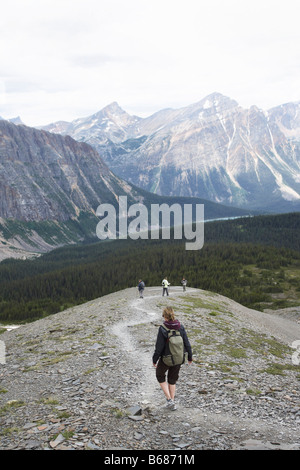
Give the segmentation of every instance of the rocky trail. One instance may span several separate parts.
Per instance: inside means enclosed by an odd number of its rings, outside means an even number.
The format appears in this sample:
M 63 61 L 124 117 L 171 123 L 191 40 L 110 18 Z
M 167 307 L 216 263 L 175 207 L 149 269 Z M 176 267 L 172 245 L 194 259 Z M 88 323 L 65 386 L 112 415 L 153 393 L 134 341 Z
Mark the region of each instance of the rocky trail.
M 198 289 L 171 287 L 170 297 L 162 297 L 161 287 L 146 288 L 144 298 L 139 299 L 136 287 L 111 294 L 4 333 L 0 337 L 5 344 L 5 364 L 0 364 L 0 450 L 18 449 L 173 450 L 290 449 L 300 450 L 300 411 L 299 388 L 300 366 L 292 362 L 292 343 L 300 339 L 300 325 L 297 320 L 250 310 L 222 296 Z M 167 305 L 172 305 L 178 318 L 186 328 L 194 353 L 193 365 L 182 365 L 176 393 L 177 411 L 168 411 L 165 407 L 165 399 L 156 380 L 152 359 L 158 327 L 161 323 L 162 309 Z

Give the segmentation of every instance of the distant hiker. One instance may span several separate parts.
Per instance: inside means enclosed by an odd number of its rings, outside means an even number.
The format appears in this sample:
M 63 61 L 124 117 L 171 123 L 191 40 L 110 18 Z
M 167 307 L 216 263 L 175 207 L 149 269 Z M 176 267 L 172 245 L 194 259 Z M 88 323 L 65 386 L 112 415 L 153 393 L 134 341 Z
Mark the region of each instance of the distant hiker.
M 164 296 L 166 292 L 167 297 L 169 295 L 168 290 L 168 286 L 169 288 L 170 284 L 167 279 L 168 278 L 164 278 L 162 282 L 163 291 L 162 295 Z
M 186 289 L 187 281 L 184 277 L 181 282 L 181 283 L 183 287 L 183 291 L 187 290 Z
M 164 324 L 159 327 L 156 343 L 155 350 L 152 358 L 154 367 L 156 367 L 156 377 L 163 391 L 167 401 L 167 408 L 171 410 L 176 410 L 175 397 L 176 383 L 178 379 L 181 365 L 185 362 L 185 355 L 187 352 L 188 358 L 188 363 L 192 364 L 192 349 L 184 327 L 176 318 L 172 307 L 166 307 L 163 311 Z M 167 375 L 167 382 L 166 379 L 166 373 Z
M 138 289 L 140 297 L 141 298 L 143 298 L 144 288 L 145 290 L 145 285 L 144 281 L 140 280 L 139 279 Z

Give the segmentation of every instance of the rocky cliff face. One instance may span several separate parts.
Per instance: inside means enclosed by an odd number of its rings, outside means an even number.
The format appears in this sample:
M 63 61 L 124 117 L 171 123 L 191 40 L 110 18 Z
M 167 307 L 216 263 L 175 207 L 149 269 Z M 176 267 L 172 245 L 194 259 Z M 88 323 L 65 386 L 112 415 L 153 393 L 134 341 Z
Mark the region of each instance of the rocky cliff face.
M 277 209 L 300 208 L 300 103 L 292 103 L 278 107 L 266 112 L 253 106 L 249 109 L 243 109 L 237 102 L 216 92 L 197 103 L 178 110 L 163 110 L 145 119 L 132 118 L 114 103 L 106 111 L 105 118 L 100 113 L 84 120 L 72 122 L 66 131 L 76 138 L 87 141 L 97 148 L 112 171 L 128 181 L 156 194 L 202 197 L 217 202 L 254 208 Z M 114 127 L 118 121 L 119 133 Z M 48 128 L 55 132 L 55 125 Z
M 95 214 L 99 204 L 104 202 L 116 205 L 120 195 L 127 195 L 129 200 L 136 202 L 141 198 L 133 187 L 112 174 L 95 149 L 84 142 L 80 143 L 68 136 L 64 137 L 21 125 L 17 126 L 6 121 L 0 121 L 0 260 L 11 257 L 18 258 L 32 257 L 62 245 L 77 243 L 87 238 L 95 238 L 98 220 Z
M 16 126 L 6 121 L 0 121 L 0 170 L 1 174 L 0 187 L 0 217 L 29 221 L 37 221 L 48 220 L 63 221 L 78 217 L 81 211 L 94 213 L 101 202 L 116 202 L 117 195 L 129 192 L 131 188 L 113 175 L 96 151 L 86 143 L 79 143 L 68 136 L 64 137 L 24 126 Z

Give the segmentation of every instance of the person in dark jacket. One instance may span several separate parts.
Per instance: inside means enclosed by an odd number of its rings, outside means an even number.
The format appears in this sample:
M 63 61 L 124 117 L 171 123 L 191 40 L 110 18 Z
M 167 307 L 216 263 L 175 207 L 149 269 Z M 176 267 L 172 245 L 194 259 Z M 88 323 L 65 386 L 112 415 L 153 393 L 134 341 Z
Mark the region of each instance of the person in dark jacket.
M 163 326 L 160 326 L 158 332 L 155 349 L 152 360 L 153 360 L 153 364 L 156 369 L 156 377 L 163 391 L 167 401 L 167 409 L 176 410 L 175 399 L 176 383 L 178 379 L 181 364 L 172 366 L 165 365 L 162 358 L 166 347 L 168 337 L 168 333 Z M 186 332 L 184 327 L 176 318 L 172 307 L 166 307 L 163 311 L 164 325 L 169 329 L 174 329 L 179 331 L 183 339 L 185 351 L 188 355 L 188 363 L 192 364 L 192 349 Z M 166 373 L 167 375 L 167 382 L 166 379 Z
M 143 298 L 144 288 L 145 290 L 145 285 L 144 280 L 143 282 L 140 278 L 137 288 L 138 287 L 139 294 L 140 298 Z
M 183 291 L 187 291 L 186 290 L 187 281 L 184 277 L 181 282 L 181 283 L 183 287 Z

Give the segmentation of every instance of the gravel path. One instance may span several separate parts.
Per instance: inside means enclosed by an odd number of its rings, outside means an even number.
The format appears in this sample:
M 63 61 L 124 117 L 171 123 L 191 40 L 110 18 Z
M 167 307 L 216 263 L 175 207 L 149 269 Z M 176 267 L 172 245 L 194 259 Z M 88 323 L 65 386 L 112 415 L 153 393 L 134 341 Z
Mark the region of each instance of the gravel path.
M 162 297 L 161 287 L 150 287 L 145 290 L 144 299 L 139 299 L 136 288 L 131 288 L 106 296 L 8 332 L 0 337 L 5 342 L 7 355 L 5 365 L 0 365 L 0 449 L 115 449 L 160 450 L 241 449 L 300 449 L 299 367 L 292 365 L 290 344 L 300 338 L 300 325 L 295 321 L 247 309 L 224 297 L 197 289 L 188 289 L 184 294 L 181 287 L 171 287 L 169 298 Z M 191 366 L 183 365 L 177 387 L 177 410 L 173 413 L 164 408 L 165 400 L 155 377 L 155 370 L 152 365 L 152 355 L 164 305 L 172 305 L 180 321 L 185 325 L 194 351 L 194 361 Z

